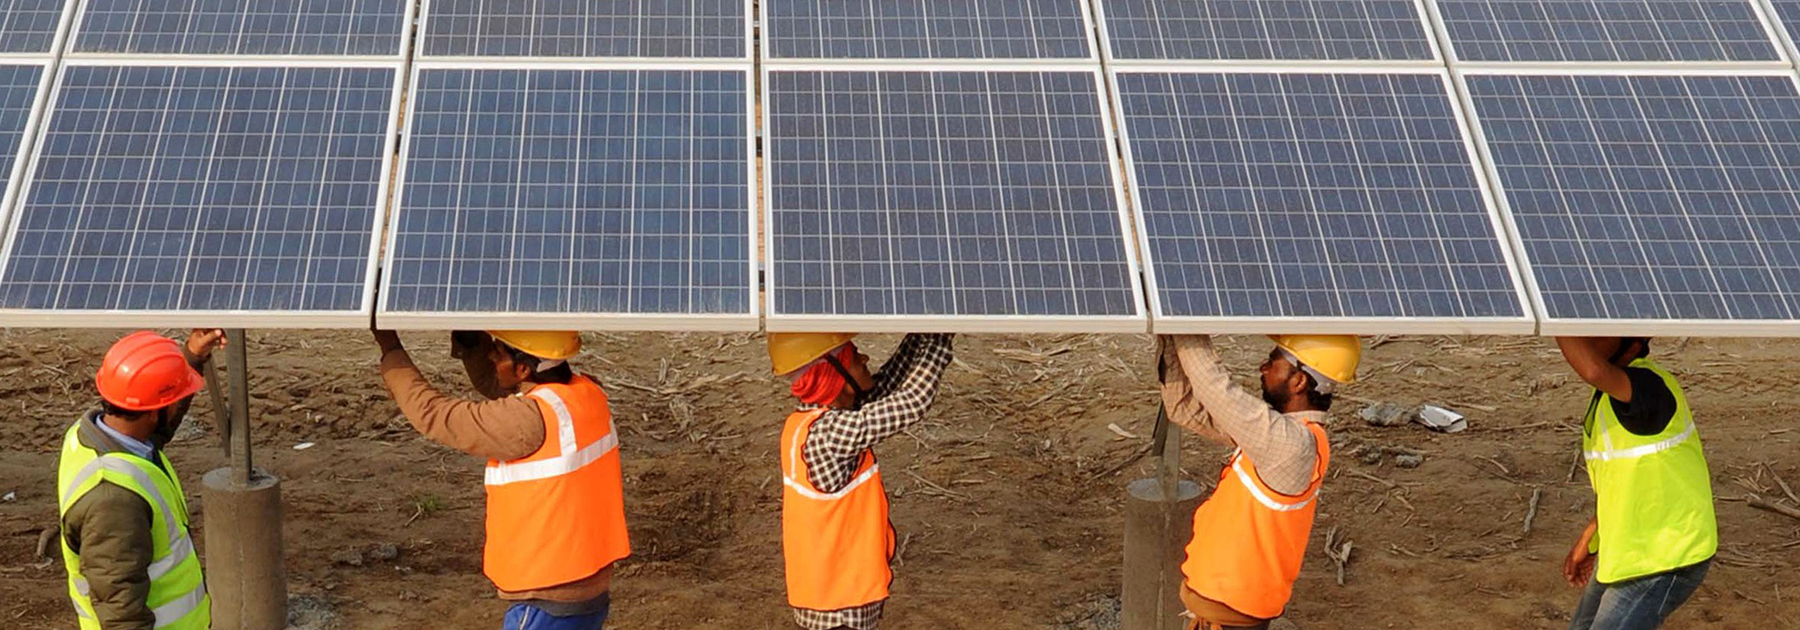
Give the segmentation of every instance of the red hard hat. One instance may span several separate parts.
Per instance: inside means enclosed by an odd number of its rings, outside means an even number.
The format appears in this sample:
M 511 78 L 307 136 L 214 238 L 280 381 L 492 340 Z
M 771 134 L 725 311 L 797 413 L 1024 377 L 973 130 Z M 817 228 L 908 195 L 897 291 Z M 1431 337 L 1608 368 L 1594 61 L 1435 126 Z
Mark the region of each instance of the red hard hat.
M 162 408 L 180 401 L 200 391 L 205 385 L 200 374 L 190 366 L 179 345 L 176 341 L 146 330 L 132 333 L 119 340 L 107 351 L 96 377 L 97 388 L 103 399 L 117 407 L 132 411 L 148 411 Z

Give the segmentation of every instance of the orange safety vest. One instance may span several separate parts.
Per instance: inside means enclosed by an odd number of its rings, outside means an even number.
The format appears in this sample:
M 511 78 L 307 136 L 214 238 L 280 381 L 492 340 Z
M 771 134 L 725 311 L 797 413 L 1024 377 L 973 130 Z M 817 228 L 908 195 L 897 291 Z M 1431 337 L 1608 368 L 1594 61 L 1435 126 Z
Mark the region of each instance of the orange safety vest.
M 1193 536 L 1182 568 L 1188 589 L 1250 616 L 1269 620 L 1280 616 L 1290 598 L 1305 553 L 1316 510 L 1315 500 L 1330 460 L 1329 444 L 1323 426 L 1307 421 L 1316 443 L 1317 460 L 1311 481 L 1302 496 L 1286 496 L 1265 486 L 1252 462 L 1240 452 L 1234 453 L 1212 495 L 1195 511 Z
M 895 534 L 889 519 L 889 506 L 873 450 L 865 450 L 851 483 L 835 493 L 823 493 L 812 485 L 802 451 L 813 423 L 826 413 L 822 409 L 795 412 L 788 417 L 781 438 L 780 460 L 784 486 L 782 510 L 783 544 L 788 601 L 792 607 L 825 611 L 856 607 L 887 599 L 892 576 L 890 565 L 895 549 Z
M 567 384 L 539 384 L 522 395 L 535 400 L 545 423 L 545 443 L 527 458 L 502 462 L 490 459 L 486 470 L 487 512 L 484 572 L 499 589 L 513 592 L 543 589 L 587 578 L 631 553 L 625 519 L 620 458 L 606 394 L 590 379 L 578 375 Z

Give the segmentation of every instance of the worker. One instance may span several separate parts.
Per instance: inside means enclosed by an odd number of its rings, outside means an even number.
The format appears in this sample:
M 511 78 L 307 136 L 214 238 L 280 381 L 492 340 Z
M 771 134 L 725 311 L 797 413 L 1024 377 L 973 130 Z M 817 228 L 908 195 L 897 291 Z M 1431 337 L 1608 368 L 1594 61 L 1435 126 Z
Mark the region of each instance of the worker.
M 412 426 L 426 437 L 450 447 L 488 459 L 485 476 L 487 500 L 483 571 L 497 588 L 499 598 L 510 603 L 502 626 L 508 630 L 601 630 L 608 615 L 614 565 L 631 553 L 624 512 L 620 457 L 606 393 L 590 378 L 577 374 L 568 362 L 582 349 L 577 332 L 498 331 L 452 333 L 452 355 L 461 359 L 475 389 L 491 400 L 469 401 L 443 395 L 426 381 L 393 331 L 375 331 L 383 382 Z
M 1584 417 L 1582 449 L 1589 480 L 1596 496 L 1596 513 L 1564 559 L 1563 576 L 1571 586 L 1585 589 L 1571 621 L 1570 630 L 1642 630 L 1655 628 L 1692 595 L 1705 577 L 1719 543 L 1708 467 L 1689 404 L 1676 378 L 1649 358 L 1650 339 L 1638 337 L 1563 338 L 1557 340 L 1561 353 L 1582 379 L 1594 388 Z
M 889 505 L 872 447 L 920 421 L 934 401 L 941 376 L 953 353 L 950 335 L 908 334 L 877 374 L 870 375 L 868 357 L 859 352 L 850 334 L 768 334 L 768 346 L 774 374 L 791 376 L 791 392 L 799 401 L 799 409 L 788 416 L 781 436 L 779 457 L 783 481 L 782 523 L 787 595 L 798 625 L 809 630 L 868 630 L 877 629 L 892 578 L 890 563 L 895 551 L 895 534 L 889 520 Z
M 1336 391 L 1354 380 L 1361 351 L 1355 336 L 1284 335 L 1271 337 L 1276 344 L 1260 367 L 1262 393 L 1260 399 L 1233 384 L 1208 336 L 1161 337 L 1161 389 L 1168 420 L 1216 442 L 1236 447 L 1223 469 L 1215 491 L 1194 513 L 1194 532 L 1181 568 L 1185 578 L 1181 598 L 1193 618 L 1188 629 L 1263 628 L 1282 614 L 1291 597 L 1314 521 L 1317 495 L 1329 464 L 1330 450 L 1324 425 Z
M 210 602 L 190 532 L 190 516 L 179 476 L 164 451 L 184 419 L 192 397 L 206 386 L 197 369 L 225 339 L 221 329 L 193 330 L 184 345 L 150 331 L 137 331 L 120 339 L 106 352 L 95 378 L 102 409 L 83 415 L 66 433 L 60 457 L 57 488 L 62 553 L 79 627 L 85 630 L 205 630 L 210 627 Z

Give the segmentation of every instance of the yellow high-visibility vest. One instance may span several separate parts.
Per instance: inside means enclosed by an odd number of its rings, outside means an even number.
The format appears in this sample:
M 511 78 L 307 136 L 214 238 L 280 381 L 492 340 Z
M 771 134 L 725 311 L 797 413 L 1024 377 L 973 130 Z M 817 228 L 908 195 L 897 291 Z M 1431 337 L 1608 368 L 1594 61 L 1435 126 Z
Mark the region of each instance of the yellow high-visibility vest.
M 181 486 L 170 461 L 158 451 L 161 468 L 139 457 L 116 453 L 103 455 L 81 444 L 77 436 L 82 420 L 67 431 L 61 455 L 58 478 L 59 515 L 64 515 L 79 499 L 103 481 L 128 489 L 142 497 L 152 509 L 152 561 L 148 569 L 151 583 L 147 602 L 155 617 L 155 629 L 206 630 L 210 627 L 210 599 L 205 588 L 201 565 L 188 531 L 189 513 Z M 69 578 L 69 590 L 82 630 L 102 630 L 91 603 L 88 584 L 80 572 L 80 556 L 70 549 L 65 537 L 60 546 Z
M 1662 432 L 1651 436 L 1634 435 L 1621 424 L 1614 411 L 1612 398 L 1602 393 L 1597 398 L 1584 424 L 1583 449 L 1591 484 L 1596 494 L 1598 529 L 1589 550 L 1598 553 L 1597 580 L 1607 585 L 1692 565 L 1711 558 L 1717 551 L 1718 537 L 1708 468 L 1686 396 L 1672 375 L 1645 357 L 1630 363 L 1631 367 L 1650 369 L 1664 380 L 1676 401 L 1676 412 Z

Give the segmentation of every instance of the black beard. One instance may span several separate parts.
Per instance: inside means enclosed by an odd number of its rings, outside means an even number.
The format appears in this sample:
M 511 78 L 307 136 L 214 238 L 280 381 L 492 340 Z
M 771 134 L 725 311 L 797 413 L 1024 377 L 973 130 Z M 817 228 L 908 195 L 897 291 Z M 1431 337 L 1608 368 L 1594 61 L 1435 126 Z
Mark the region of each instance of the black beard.
M 159 411 L 159 415 L 156 427 L 150 437 L 150 442 L 159 450 L 164 449 L 172 440 L 179 428 L 181 423 L 179 419 L 173 419 Z
M 1262 393 L 1262 397 L 1263 401 L 1277 411 L 1284 411 L 1291 397 L 1283 393 L 1270 390 L 1265 388 Z

